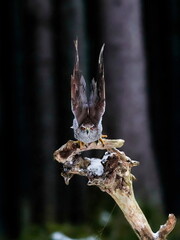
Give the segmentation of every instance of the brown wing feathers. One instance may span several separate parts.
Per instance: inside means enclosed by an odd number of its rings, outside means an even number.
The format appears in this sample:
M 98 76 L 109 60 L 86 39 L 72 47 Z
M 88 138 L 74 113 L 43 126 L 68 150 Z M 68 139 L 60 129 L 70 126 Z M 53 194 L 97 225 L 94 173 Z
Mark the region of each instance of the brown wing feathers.
M 102 46 L 99 57 L 98 66 L 98 73 L 97 80 L 96 82 L 93 78 L 91 86 L 91 92 L 90 96 L 89 101 L 87 100 L 86 87 L 86 82 L 79 69 L 79 63 L 78 46 L 78 42 L 76 39 L 75 43 L 75 47 L 76 53 L 74 71 L 73 69 L 73 74 L 71 77 L 71 101 L 72 111 L 79 125 L 88 117 L 96 125 L 99 123 L 105 110 L 105 89 L 104 70 L 103 55 L 104 45 Z
M 93 123 L 98 124 L 102 117 L 104 113 L 105 109 L 105 87 L 104 70 L 103 55 L 104 47 L 104 43 L 99 54 L 98 67 L 98 71 L 97 80 L 96 82 L 93 78 L 92 83 L 92 87 L 89 104 L 89 113 L 91 120 L 92 118 Z
M 79 125 L 81 124 L 84 118 L 86 118 L 88 109 L 88 106 L 86 92 L 86 83 L 84 78 L 81 73 L 79 69 L 79 63 L 78 46 L 78 42 L 77 40 L 73 43 L 75 43 L 75 47 L 76 53 L 74 71 L 73 69 L 73 74 L 71 77 L 71 105 L 72 111 Z

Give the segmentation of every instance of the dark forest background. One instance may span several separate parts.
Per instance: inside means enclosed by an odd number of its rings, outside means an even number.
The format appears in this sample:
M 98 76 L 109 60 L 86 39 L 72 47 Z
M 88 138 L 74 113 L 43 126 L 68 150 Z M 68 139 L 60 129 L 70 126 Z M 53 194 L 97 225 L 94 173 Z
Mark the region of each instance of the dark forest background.
M 99 0 L 95 1 L 85 0 L 12 0 L 2 2 L 0 8 L 0 55 L 1 59 L 0 76 L 0 129 L 2 138 L 0 156 L 0 239 L 19 239 L 23 231 L 31 226 L 36 226 L 40 229 L 44 229 L 47 223 L 53 223 L 60 226 L 65 223 L 74 225 L 83 224 L 96 227 L 97 217 L 104 211 L 112 212 L 114 201 L 94 187 L 86 187 L 86 179 L 75 177 L 71 180 L 70 185 L 66 186 L 61 175 L 61 165 L 53 160 L 53 152 L 68 140 L 74 138 L 71 127 L 73 118 L 70 102 L 70 78 L 72 73 L 74 61 L 74 46 L 73 42 L 78 36 L 81 68 L 85 78 L 89 83 L 96 74 L 98 54 L 103 43 L 105 43 L 104 59 L 105 63 L 106 95 L 107 106 L 103 120 L 104 132 L 110 138 L 125 138 L 125 144 L 122 149 L 130 157 L 142 163 L 133 172 L 137 178 L 135 182 L 135 195 L 150 221 L 154 211 L 157 216 L 162 214 L 164 223 L 167 216 L 171 212 L 180 218 L 180 159 L 179 155 L 180 121 L 179 97 L 180 89 L 180 1 L 176 0 L 153 1 L 133 0 Z M 115 207 L 114 219 L 116 231 L 124 221 L 116 216 L 123 214 Z M 124 239 L 121 232 L 108 239 Z M 157 229 L 162 222 L 158 222 L 158 217 L 153 220 Z M 180 239 L 180 235 L 172 239 Z

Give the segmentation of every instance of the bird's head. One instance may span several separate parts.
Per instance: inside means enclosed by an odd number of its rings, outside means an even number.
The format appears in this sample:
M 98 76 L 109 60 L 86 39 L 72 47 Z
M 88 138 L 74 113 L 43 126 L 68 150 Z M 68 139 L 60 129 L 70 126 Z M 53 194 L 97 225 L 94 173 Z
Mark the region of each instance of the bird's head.
M 85 143 L 90 143 L 99 140 L 101 136 L 102 132 L 102 125 L 101 123 L 97 125 L 97 126 L 92 123 L 83 123 L 79 126 L 78 126 L 75 124 L 73 124 L 73 127 L 75 138 Z
M 82 124 L 80 127 L 80 130 L 83 132 L 85 132 L 83 133 L 89 135 L 90 132 L 95 130 L 95 125 L 93 124 Z

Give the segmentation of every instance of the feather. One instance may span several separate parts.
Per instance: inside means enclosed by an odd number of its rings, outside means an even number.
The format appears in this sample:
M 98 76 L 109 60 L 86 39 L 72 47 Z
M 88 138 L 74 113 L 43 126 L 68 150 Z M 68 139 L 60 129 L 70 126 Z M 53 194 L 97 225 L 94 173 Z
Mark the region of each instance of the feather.
M 71 77 L 71 105 L 72 111 L 78 123 L 79 126 L 86 117 L 87 117 L 88 109 L 88 105 L 86 93 L 86 83 L 84 77 L 83 77 L 79 68 L 79 61 L 78 46 L 78 42 L 77 40 L 74 42 L 75 46 L 76 53 L 75 58 L 75 63 L 74 67 L 73 74 Z
M 98 67 L 98 73 L 97 80 L 96 82 L 93 78 L 91 86 L 91 92 L 89 102 L 89 116 L 93 123 L 96 125 L 100 122 L 105 111 L 105 87 L 104 70 L 103 53 L 105 44 L 104 46 L 104 43 L 99 54 Z

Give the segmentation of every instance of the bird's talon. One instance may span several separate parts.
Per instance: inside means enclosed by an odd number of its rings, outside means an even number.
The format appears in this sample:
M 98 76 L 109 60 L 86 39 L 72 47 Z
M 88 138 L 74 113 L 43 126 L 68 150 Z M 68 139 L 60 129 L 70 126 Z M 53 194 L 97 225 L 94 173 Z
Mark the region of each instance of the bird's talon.
M 101 137 L 98 142 L 100 141 L 104 147 L 104 144 L 105 146 L 103 139 L 103 138 L 107 138 L 107 135 L 101 135 Z
M 74 144 L 79 144 L 79 141 L 73 141 Z
M 99 140 L 102 144 L 104 147 L 104 142 L 102 138 L 99 139 Z
M 101 138 L 107 138 L 109 136 L 105 135 L 101 135 Z
M 77 140 L 78 141 L 74 141 L 74 143 L 78 144 L 80 149 L 82 149 L 85 145 L 86 144 L 81 141 Z
M 85 147 L 85 143 L 81 141 L 79 141 L 80 150 L 81 149 Z

